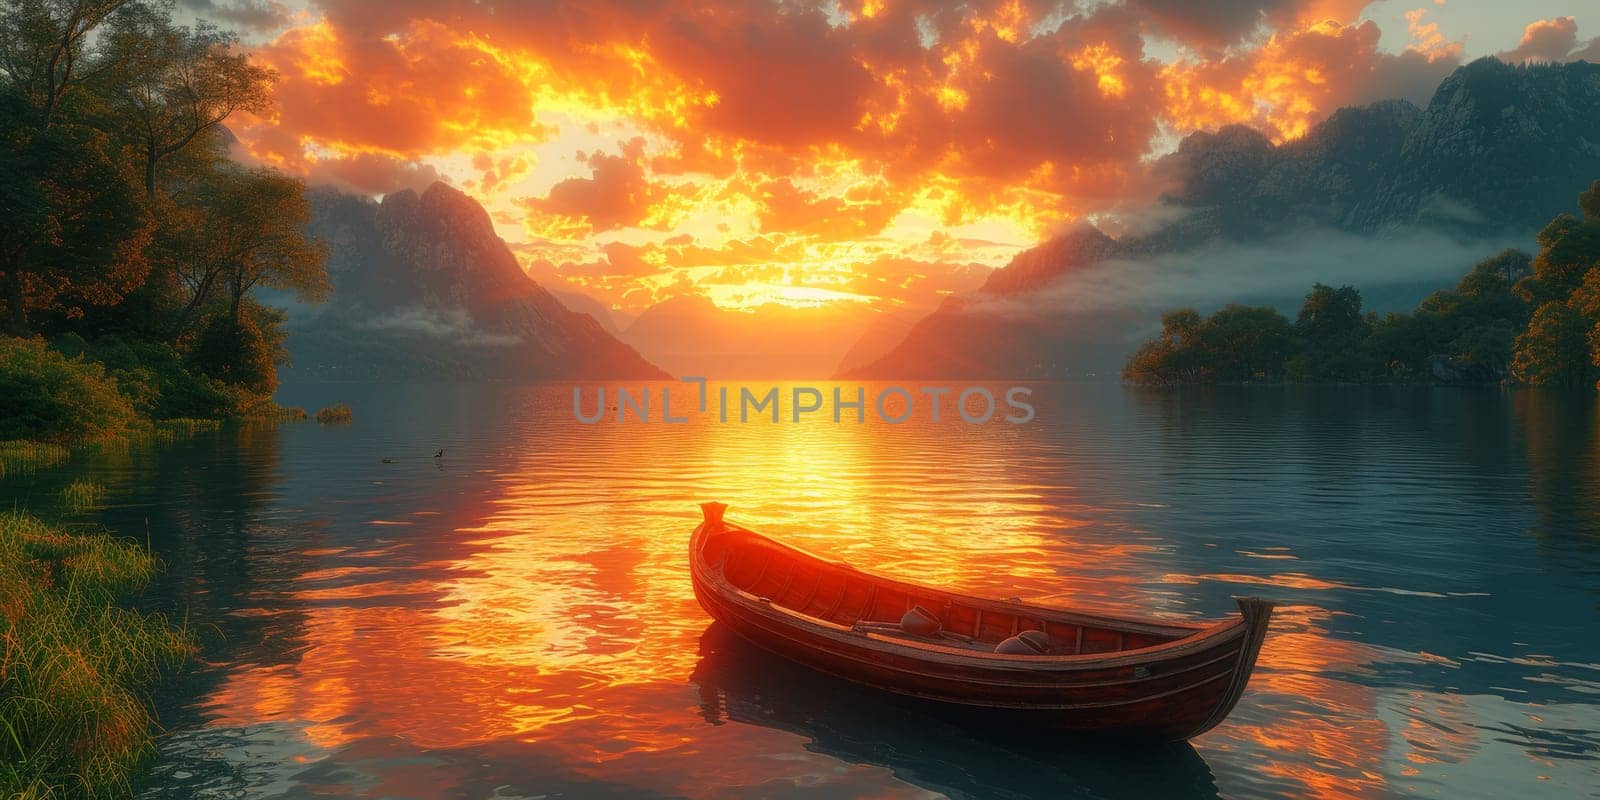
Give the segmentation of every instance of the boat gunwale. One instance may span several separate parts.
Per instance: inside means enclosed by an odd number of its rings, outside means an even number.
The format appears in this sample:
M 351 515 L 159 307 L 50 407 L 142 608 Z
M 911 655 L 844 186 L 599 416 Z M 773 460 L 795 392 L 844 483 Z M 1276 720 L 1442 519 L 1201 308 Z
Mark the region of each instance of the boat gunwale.
M 837 560 L 827 559 L 725 521 L 717 531 L 707 531 L 704 522 L 695 529 L 692 539 L 693 572 L 748 610 L 783 627 L 803 626 L 846 647 L 878 651 L 936 663 L 991 668 L 1013 666 L 1025 672 L 1066 672 L 1163 662 L 1212 648 L 1220 648 L 1247 637 L 1247 621 L 1242 614 L 1215 622 L 1155 622 L 1088 614 L 1018 602 L 1001 601 L 908 583 L 861 569 Z M 775 549 L 868 580 L 900 589 L 909 594 L 930 594 L 971 606 L 994 609 L 1013 614 L 1030 613 L 1050 622 L 1155 635 L 1181 635 L 1169 641 L 1134 649 L 1093 653 L 1024 655 L 994 653 L 886 636 L 817 618 L 764 599 L 732 584 L 721 569 L 716 569 L 703 556 L 704 543 L 711 536 L 744 535 Z
M 1029 668 L 1009 671 L 1005 676 L 993 675 L 986 677 L 962 676 L 960 680 L 966 684 L 980 684 L 998 687 L 1049 690 L 1069 687 L 1075 690 L 1134 686 L 1151 683 L 1207 668 L 1229 660 L 1237 661 L 1240 651 L 1218 648 L 1221 653 L 1200 662 L 1186 665 L 1178 669 L 1121 679 L 1082 681 L 1023 681 L 1026 676 L 1057 676 L 1059 672 Z M 898 674 L 922 678 L 945 679 L 950 675 L 919 670 L 907 665 L 887 665 L 861 657 L 878 651 L 867 648 L 851 647 L 832 652 L 839 658 L 892 671 Z M 970 705 L 1001 706 L 1008 704 L 991 700 L 973 701 L 950 695 L 909 692 L 892 684 L 875 684 L 870 684 L 889 691 L 933 698 Z M 776 636 L 793 627 L 788 621 L 767 617 L 744 621 L 759 628 L 764 635 Z M 1207 684 L 1217 679 L 1231 676 L 1234 670 L 1229 671 L 1192 683 L 1190 688 Z M 1096 707 L 1139 702 L 1139 697 L 1092 704 Z M 1034 701 L 1009 704 L 1020 708 L 1042 707 Z M 1082 704 L 1059 704 L 1051 707 L 1064 709 L 1088 706 Z M 912 659 L 913 664 L 943 665 L 924 659 Z

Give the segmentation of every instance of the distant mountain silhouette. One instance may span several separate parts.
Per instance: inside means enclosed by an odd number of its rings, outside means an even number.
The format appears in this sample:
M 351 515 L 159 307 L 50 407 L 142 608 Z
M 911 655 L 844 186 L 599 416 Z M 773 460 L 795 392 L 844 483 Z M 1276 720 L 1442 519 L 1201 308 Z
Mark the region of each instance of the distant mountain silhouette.
M 702 295 L 681 295 L 651 306 L 622 330 L 621 338 L 653 361 L 679 376 L 702 376 L 714 379 L 795 378 L 824 378 L 832 374 L 840 359 L 880 314 L 858 303 L 840 303 L 809 307 L 796 307 L 772 303 L 749 309 L 724 309 Z
M 614 336 L 619 333 L 620 329 L 612 312 L 597 300 L 582 292 L 567 290 L 551 290 L 551 294 L 568 309 L 579 313 L 586 314 L 594 318 L 606 331 Z
M 875 361 L 887 354 L 904 341 L 916 321 L 916 317 L 909 317 L 892 312 L 883 312 L 876 315 L 872 321 L 846 353 L 840 359 L 831 374 L 845 374 Z
M 1137 261 L 1231 243 L 1291 242 L 1297 231 L 1327 231 L 1384 238 L 1427 229 L 1467 240 L 1533 232 L 1572 205 L 1575 196 L 1600 174 L 1600 65 L 1587 63 L 1511 65 L 1486 57 L 1460 68 L 1440 84 L 1425 110 L 1401 100 L 1339 110 L 1300 139 L 1275 146 L 1259 132 L 1241 125 L 1190 135 L 1155 167 L 1172 185 L 1153 217 L 1171 220 L 1148 232 L 1113 238 L 1085 224 L 1020 254 L 970 296 L 952 298 L 914 327 L 899 346 L 871 363 L 846 371 L 856 378 L 951 377 L 1058 377 L 1115 366 L 1153 315 L 1119 308 L 1060 312 L 1043 301 L 1066 275 L 1103 262 Z M 1334 272 L 1319 279 L 1338 284 L 1342 277 Z
M 515 379 L 564 378 L 664 378 L 669 376 L 610 334 L 592 316 L 571 311 L 526 274 L 494 230 L 487 212 L 470 197 L 439 182 L 419 194 L 409 189 L 388 195 L 379 203 L 325 189 L 312 191 L 312 233 L 330 244 L 328 268 L 335 290 L 329 303 L 291 314 L 288 344 L 295 372 L 328 377 L 485 377 Z

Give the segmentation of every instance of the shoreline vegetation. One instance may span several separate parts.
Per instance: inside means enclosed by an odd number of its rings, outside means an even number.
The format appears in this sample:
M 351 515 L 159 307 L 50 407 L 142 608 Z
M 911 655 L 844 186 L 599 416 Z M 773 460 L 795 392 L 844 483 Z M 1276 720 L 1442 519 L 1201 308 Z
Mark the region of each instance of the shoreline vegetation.
M 1426 383 L 1446 385 L 1504 385 L 1572 388 L 1594 386 L 1600 374 L 1600 179 L 1578 197 L 1581 215 L 1561 214 L 1537 234 L 1538 254 L 1509 249 L 1476 264 L 1455 288 L 1434 292 L 1409 313 L 1362 312 L 1360 293 L 1350 285 L 1336 289 L 1319 283 L 1307 294 L 1294 322 L 1270 307 L 1230 304 L 1205 317 L 1190 307 L 1164 313 L 1161 333 L 1141 346 L 1127 361 L 1121 377 L 1130 384 L 1157 386 L 1240 383 Z
M 267 168 L 248 168 L 231 160 L 225 121 L 237 112 L 270 113 L 274 74 L 240 48 L 236 35 L 203 23 L 188 28 L 173 23 L 170 4 L 117 0 L 79 0 L 69 3 L 6 3 L 0 10 L 0 400 L 0 480 L 57 468 L 81 452 L 182 439 L 230 425 L 306 420 L 307 413 L 274 404 L 278 367 L 287 363 L 283 312 L 262 300 L 263 289 L 304 302 L 318 302 L 330 292 L 325 246 L 306 233 L 311 211 L 303 183 Z M 155 557 L 139 544 L 42 520 L 16 508 L 0 510 L 0 796 L 30 798 L 128 796 L 141 762 L 154 750 L 148 687 L 196 652 L 189 631 L 125 606 L 159 568 Z M 68 514 L 90 511 L 105 501 L 106 488 L 82 479 L 62 487 L 54 498 Z
M 133 772 L 155 750 L 150 731 L 155 722 L 146 691 L 152 681 L 177 669 L 197 651 L 188 629 L 171 625 L 162 615 L 123 608 L 117 602 L 145 586 L 159 568 L 156 559 L 137 543 L 117 539 L 105 532 L 70 532 L 18 511 L 0 512 L 0 796 L 27 798 L 128 796 Z

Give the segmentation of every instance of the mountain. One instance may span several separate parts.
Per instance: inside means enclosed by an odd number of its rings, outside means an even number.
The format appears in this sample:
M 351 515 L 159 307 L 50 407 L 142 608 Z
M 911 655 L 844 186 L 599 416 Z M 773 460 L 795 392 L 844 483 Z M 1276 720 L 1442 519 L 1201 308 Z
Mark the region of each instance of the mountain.
M 835 375 L 844 374 L 871 363 L 889 353 L 905 339 L 916 320 L 891 312 L 883 312 L 876 315 L 867 327 L 839 360 L 831 373 Z
M 1397 255 L 1405 242 L 1450 242 L 1486 256 L 1517 236 L 1524 241 L 1554 216 L 1567 210 L 1600 168 L 1600 65 L 1586 63 L 1511 65 L 1486 57 L 1460 68 L 1440 83 L 1425 109 L 1399 100 L 1339 110 L 1298 140 L 1275 145 L 1259 132 L 1241 125 L 1192 134 L 1153 168 L 1171 187 L 1150 217 L 1167 221 L 1150 230 L 1115 238 L 1085 224 L 1018 255 L 969 296 L 952 298 L 915 326 L 898 348 L 846 374 L 858 378 L 945 377 L 1047 378 L 1113 368 L 1154 324 L 1157 311 L 1126 298 L 1096 305 L 1095 291 L 1139 279 L 1176 297 L 1174 284 L 1208 277 L 1181 273 L 1185 266 L 1222 263 L 1231 255 L 1277 252 L 1251 275 L 1237 268 L 1214 277 L 1229 296 L 1282 306 L 1298 300 L 1291 292 L 1251 287 L 1319 258 L 1329 261 L 1302 284 L 1350 282 L 1400 308 L 1417 301 L 1425 275 L 1383 271 L 1315 250 L 1319 242 L 1369 241 L 1375 251 L 1392 241 Z M 1201 291 L 1165 304 L 1206 303 Z M 1429 250 L 1412 245 L 1424 261 Z
M 803 308 L 773 303 L 746 309 L 725 309 L 701 295 L 680 295 L 657 304 L 644 311 L 623 330 L 620 337 L 651 360 L 679 376 L 702 376 L 719 379 L 821 378 L 832 374 L 840 359 L 879 314 L 859 303 L 837 303 Z
M 580 292 L 567 290 L 551 290 L 551 294 L 567 308 L 573 311 L 591 316 L 610 334 L 615 335 L 621 332 L 611 311 L 594 298 Z
M 323 377 L 380 378 L 425 377 L 535 379 L 584 378 L 667 378 L 666 374 L 610 334 L 591 315 L 573 312 L 527 275 L 494 230 L 487 212 L 466 194 L 436 182 L 419 195 L 411 189 L 391 194 L 378 203 L 324 189 L 313 190 L 311 233 L 329 244 L 328 270 L 335 290 L 329 303 L 291 313 L 289 345 L 294 373 Z

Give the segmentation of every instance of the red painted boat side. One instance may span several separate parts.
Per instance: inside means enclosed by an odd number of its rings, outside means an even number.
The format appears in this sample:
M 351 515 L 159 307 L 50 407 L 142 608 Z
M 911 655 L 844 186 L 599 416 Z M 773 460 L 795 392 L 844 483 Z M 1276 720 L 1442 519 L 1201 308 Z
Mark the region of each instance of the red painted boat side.
M 1272 605 L 1259 599 L 1240 598 L 1241 616 L 1208 625 L 1101 616 L 966 596 L 897 581 L 825 560 L 709 516 L 691 539 L 691 570 L 696 597 L 708 613 L 754 644 L 815 669 L 879 689 L 939 702 L 1000 721 L 1039 729 L 1122 737 L 1179 740 L 1199 735 L 1222 721 L 1241 697 L 1263 641 Z M 852 594 L 851 586 L 870 586 L 859 615 L 881 622 L 899 612 L 874 604 L 873 596 L 886 596 L 934 608 L 985 640 L 1007 633 L 986 628 L 982 618 L 1009 620 L 1014 633 L 1021 623 L 1043 630 L 1064 647 L 1075 632 L 1080 650 L 1086 634 L 1128 645 L 1118 651 L 1039 655 L 1002 655 L 983 651 L 988 641 L 938 642 L 843 623 L 857 612 L 836 609 Z M 774 597 L 764 597 L 741 588 L 728 578 L 740 556 L 752 553 L 788 565 L 787 580 L 773 579 Z M 825 614 L 827 590 L 836 581 L 834 609 Z M 764 585 L 765 576 L 742 578 L 752 589 Z M 814 582 L 809 592 L 791 586 Z

